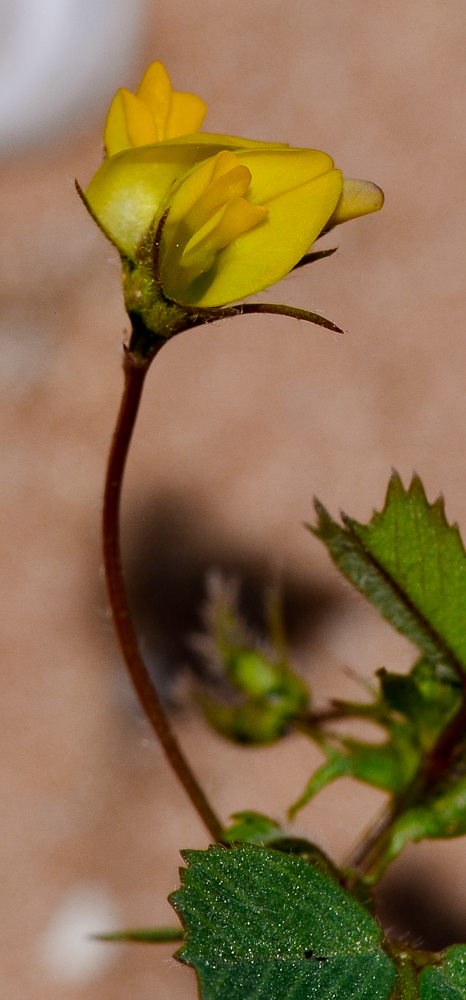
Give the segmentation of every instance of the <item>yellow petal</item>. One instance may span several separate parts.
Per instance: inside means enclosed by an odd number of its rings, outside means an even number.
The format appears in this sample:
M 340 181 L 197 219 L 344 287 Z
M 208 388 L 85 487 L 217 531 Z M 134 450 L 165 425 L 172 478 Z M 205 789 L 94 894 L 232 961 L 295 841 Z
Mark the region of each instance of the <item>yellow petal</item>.
M 214 179 L 219 179 L 238 167 L 238 159 L 230 150 L 222 150 L 215 156 L 211 157 L 185 177 L 182 183 L 169 199 L 170 211 L 166 225 L 166 238 L 171 233 L 181 220 L 186 218 L 194 207 L 212 186 Z M 223 200 L 215 197 L 216 189 L 215 187 L 211 213 L 216 212 Z M 251 175 L 249 170 L 244 188 L 245 191 L 251 181 Z M 197 226 L 203 225 L 206 220 L 205 218 L 194 223 Z M 223 202 L 228 199 L 224 197 Z
M 213 173 L 212 174 L 212 180 L 219 178 L 226 174 L 235 168 L 238 164 L 237 158 L 233 152 L 228 150 L 224 150 L 215 157 Z M 252 178 L 250 176 L 248 184 Z
M 382 190 L 373 182 L 348 179 L 344 179 L 342 192 L 335 210 L 325 227 L 326 232 L 335 226 L 349 220 L 378 211 L 382 208 L 384 201 L 384 195 Z
M 320 176 L 278 196 L 268 203 L 269 213 L 264 221 L 233 241 L 218 254 L 214 275 L 205 274 L 189 288 L 187 299 L 188 303 L 206 306 L 218 306 L 246 297 L 264 289 L 288 273 L 306 252 L 322 230 L 335 208 L 342 189 L 342 176 L 339 170 L 330 170 Z
M 165 129 L 164 139 L 170 139 L 180 136 L 189 135 L 195 133 L 200 127 L 206 115 L 207 108 L 204 102 L 198 96 L 188 93 L 176 92 L 172 92 L 170 109 Z
M 174 196 L 170 201 L 170 211 L 166 225 L 166 234 L 174 228 L 189 212 L 211 183 L 213 175 L 215 169 L 216 157 L 212 156 L 186 177 Z
M 236 163 L 235 167 L 219 177 L 213 179 L 209 186 L 193 206 L 185 218 L 186 224 L 189 230 L 194 231 L 200 228 L 224 205 L 233 199 L 242 197 L 248 189 L 251 179 L 251 174 L 246 166 Z
M 125 89 L 121 89 L 121 93 L 126 119 L 126 125 L 131 142 L 134 147 L 148 145 L 157 141 L 157 129 L 151 112 L 145 103 Z
M 123 101 L 123 89 L 117 91 L 113 100 L 108 113 L 104 133 L 104 141 L 107 154 L 109 157 L 125 149 L 131 147 L 131 141 L 128 132 L 126 122 L 126 116 Z
M 332 158 L 327 154 L 321 151 L 300 149 L 279 151 L 273 150 L 269 152 L 260 149 L 250 153 L 238 154 L 238 159 L 251 170 L 252 179 L 248 195 L 249 200 L 263 204 L 267 203 L 279 195 L 313 179 L 331 170 L 334 165 Z
M 166 267 L 168 284 L 164 283 L 167 292 L 175 298 L 183 299 L 183 294 L 188 285 L 201 274 L 211 268 L 219 251 L 263 220 L 268 215 L 268 209 L 262 206 L 252 205 L 243 198 L 237 198 L 230 202 L 207 222 L 205 226 L 194 235 L 185 248 L 181 257 L 178 274 L 171 272 L 169 266 Z
M 213 158 L 221 151 L 284 149 L 283 144 L 263 143 L 226 135 L 213 135 L 206 133 L 199 133 L 191 136 L 176 138 L 166 142 L 135 148 L 125 149 L 106 159 L 89 184 L 86 195 L 93 211 L 119 250 L 133 258 L 137 247 L 150 225 L 172 185 L 188 172 L 196 164 L 204 160 L 210 164 L 207 170 L 214 171 Z
M 156 61 L 149 66 L 137 91 L 136 95 L 150 110 L 155 126 L 155 139 L 150 141 L 161 141 L 166 138 L 166 128 L 171 106 L 172 92 L 171 80 L 162 62 Z

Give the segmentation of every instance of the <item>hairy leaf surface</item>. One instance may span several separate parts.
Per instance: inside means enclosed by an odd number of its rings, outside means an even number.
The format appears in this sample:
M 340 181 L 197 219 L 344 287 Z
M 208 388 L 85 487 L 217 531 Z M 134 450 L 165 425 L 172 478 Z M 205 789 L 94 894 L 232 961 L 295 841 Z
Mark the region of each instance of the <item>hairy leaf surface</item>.
M 390 623 L 415 644 L 435 663 L 448 663 L 466 672 L 466 553 L 457 527 L 449 525 L 445 517 L 443 497 L 429 505 L 420 479 L 416 475 L 406 491 L 397 473 L 391 477 L 383 513 L 374 513 L 369 525 L 363 525 L 343 514 L 344 527 L 335 522 L 320 503 L 315 502 L 319 518 L 318 527 L 311 529 L 327 546 L 333 559 L 343 573 L 379 610 Z
M 420 1000 L 466 1000 L 466 945 L 457 945 L 447 949 L 443 956 L 441 966 L 429 966 L 423 970 L 420 979 Z
M 301 858 L 249 845 L 241 845 L 230 850 L 212 846 L 208 851 L 188 851 L 182 854 L 189 867 L 181 872 L 182 888 L 172 895 L 171 901 L 185 926 L 186 943 L 178 954 L 178 958 L 196 968 L 203 1000 L 320 1000 L 331 997 L 336 1000 L 389 1000 L 395 981 L 395 967 L 381 948 L 382 931 L 373 917 L 332 879 Z

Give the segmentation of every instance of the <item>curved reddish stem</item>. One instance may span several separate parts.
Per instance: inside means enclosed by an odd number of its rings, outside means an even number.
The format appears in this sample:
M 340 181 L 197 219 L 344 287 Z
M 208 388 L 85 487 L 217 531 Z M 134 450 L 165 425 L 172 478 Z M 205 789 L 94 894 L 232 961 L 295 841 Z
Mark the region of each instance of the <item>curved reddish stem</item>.
M 184 787 L 196 810 L 215 841 L 221 841 L 223 828 L 208 801 L 180 747 L 153 684 L 140 652 L 130 612 L 121 564 L 119 519 L 121 491 L 126 460 L 139 407 L 144 381 L 152 359 L 140 359 L 126 348 L 124 360 L 125 385 L 108 461 L 104 500 L 103 525 L 104 561 L 109 598 L 115 626 L 124 660 L 143 708 L 159 739 L 170 764 Z

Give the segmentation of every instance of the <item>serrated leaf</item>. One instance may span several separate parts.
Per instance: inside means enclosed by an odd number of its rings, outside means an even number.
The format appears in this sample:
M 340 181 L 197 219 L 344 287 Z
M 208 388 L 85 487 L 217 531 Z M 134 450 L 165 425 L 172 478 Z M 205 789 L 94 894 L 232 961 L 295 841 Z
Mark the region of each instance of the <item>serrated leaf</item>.
M 414 475 L 409 489 L 405 490 L 398 475 L 391 477 L 383 513 L 375 513 L 369 524 L 363 525 L 343 514 L 344 527 L 335 522 L 320 503 L 315 502 L 319 518 L 318 527 L 311 529 L 327 546 L 334 561 L 348 578 L 379 610 L 390 623 L 415 644 L 435 663 L 448 663 L 457 669 L 466 670 L 466 555 L 457 526 L 450 526 L 446 520 L 442 498 L 429 505 L 420 479 Z
M 341 873 L 334 865 L 325 853 L 316 845 L 306 839 L 289 836 L 283 836 L 278 839 L 269 842 L 268 847 L 286 854 L 299 857 L 313 865 L 325 875 L 337 882 L 341 881 Z M 366 889 L 365 897 L 368 898 Z
M 186 943 L 176 957 L 196 968 L 203 1000 L 318 1000 L 330 996 L 335 1000 L 389 1000 L 395 981 L 395 968 L 381 948 L 381 929 L 368 912 L 337 884 L 303 859 L 248 845 L 242 845 L 232 849 L 212 847 L 207 851 L 188 851 L 182 854 L 189 867 L 181 871 L 182 887 L 170 899 L 186 928 Z
M 420 1000 L 466 1000 L 466 945 L 457 945 L 447 949 L 443 954 L 441 964 L 434 966 L 429 966 L 423 970 L 420 977 L 419 988 Z

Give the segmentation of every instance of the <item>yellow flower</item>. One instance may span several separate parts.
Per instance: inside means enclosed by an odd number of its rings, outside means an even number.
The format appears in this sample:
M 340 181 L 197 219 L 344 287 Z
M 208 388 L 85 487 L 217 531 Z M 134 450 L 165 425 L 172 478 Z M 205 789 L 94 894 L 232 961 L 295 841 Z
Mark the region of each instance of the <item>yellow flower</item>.
M 123 88 L 119 89 L 111 105 L 107 118 L 104 137 L 107 154 L 111 156 L 123 150 L 135 147 L 143 146 L 184 135 L 190 135 L 198 130 L 206 114 L 206 104 L 194 94 L 173 91 L 168 73 L 162 63 L 156 61 L 149 66 L 135 95 Z
M 112 102 L 104 134 L 108 156 L 86 190 L 85 201 L 92 215 L 122 255 L 125 269 L 125 299 L 133 324 L 137 315 L 148 330 L 162 324 L 160 309 L 171 303 L 208 310 L 241 300 L 273 284 L 299 264 L 317 238 L 340 222 L 381 209 L 384 194 L 371 182 L 344 180 L 328 154 L 312 149 L 291 149 L 285 144 L 255 142 L 241 138 L 197 132 L 205 113 L 205 105 L 196 95 L 173 92 L 169 78 L 161 62 L 151 64 L 135 96 L 122 88 Z M 175 325 L 185 321 L 177 316 Z

